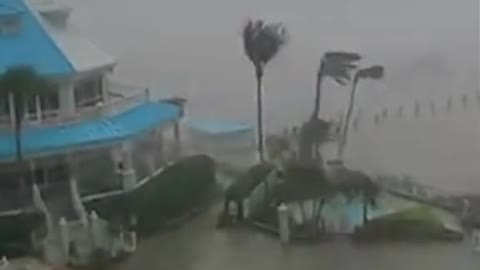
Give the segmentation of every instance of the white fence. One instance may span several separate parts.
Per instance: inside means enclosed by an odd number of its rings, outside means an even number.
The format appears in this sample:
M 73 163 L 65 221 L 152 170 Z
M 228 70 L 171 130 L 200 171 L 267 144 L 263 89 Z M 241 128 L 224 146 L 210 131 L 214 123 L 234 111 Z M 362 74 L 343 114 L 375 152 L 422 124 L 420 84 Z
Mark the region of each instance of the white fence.
M 410 104 L 387 107 L 377 112 L 368 112 L 364 110 L 355 118 L 354 125 L 349 136 L 345 156 L 345 162 L 347 166 L 364 170 L 376 174 L 408 175 L 423 184 L 438 187 L 450 192 L 471 193 L 480 193 L 480 95 L 476 92 L 468 94 L 462 94 L 456 97 L 448 97 L 434 101 L 415 101 Z

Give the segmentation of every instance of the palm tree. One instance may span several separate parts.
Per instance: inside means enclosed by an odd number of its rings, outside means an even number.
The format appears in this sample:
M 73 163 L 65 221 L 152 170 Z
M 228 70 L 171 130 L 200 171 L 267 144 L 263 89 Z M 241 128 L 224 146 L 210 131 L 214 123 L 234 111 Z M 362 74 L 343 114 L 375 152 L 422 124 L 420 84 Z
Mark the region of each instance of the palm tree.
M 248 20 L 248 21 L 243 28 L 242 35 L 245 54 L 252 63 L 254 67 L 257 84 L 257 125 L 258 147 L 259 156 L 261 162 L 264 162 L 263 122 L 262 109 L 262 81 L 266 64 L 272 60 L 286 42 L 287 40 L 287 34 L 286 29 L 282 23 L 266 23 L 262 20 Z
M 354 75 L 352 87 L 350 95 L 350 100 L 348 106 L 343 132 L 342 132 L 338 150 L 338 156 L 339 160 L 343 160 L 343 155 L 346 142 L 348 134 L 350 120 L 352 115 L 355 100 L 355 96 L 358 82 L 361 79 L 368 79 L 379 80 L 384 77 L 384 67 L 379 65 L 372 66 L 360 69 Z
M 364 224 L 368 222 L 368 207 L 371 206 L 375 207 L 380 191 L 380 187 L 367 175 L 360 171 L 356 171 L 343 167 L 336 172 L 336 180 L 335 184 L 337 193 L 344 194 L 348 201 L 351 201 L 356 198 L 360 198 L 362 202 L 363 214 L 363 220 Z
M 25 66 L 9 68 L 0 78 L 0 94 L 5 98 L 12 96 L 14 112 L 14 129 L 16 149 L 16 159 L 20 168 L 22 166 L 23 160 L 21 136 L 22 130 L 22 125 L 26 108 L 26 105 L 29 100 L 40 93 L 45 92 L 49 89 L 47 80 L 40 76 L 33 68 Z M 23 180 L 21 185 L 24 186 Z
M 302 125 L 301 131 L 300 148 L 300 156 L 303 162 L 307 163 L 318 162 L 321 158 L 319 153 L 318 153 L 320 145 L 325 142 L 327 137 L 321 138 L 317 137 L 318 134 L 327 134 L 332 124 L 319 119 L 319 115 L 321 102 L 321 85 L 323 81 L 323 78 L 327 76 L 333 78 L 339 85 L 345 85 L 351 78 L 350 72 L 357 67 L 357 63 L 362 57 L 356 53 L 337 51 L 339 52 L 328 52 L 323 55 L 316 77 L 315 98 L 314 108 L 310 119 Z
M 320 110 L 321 100 L 321 84 L 325 76 L 328 76 L 334 79 L 337 83 L 341 85 L 345 85 L 351 78 L 350 72 L 357 67 L 356 61 L 357 62 L 361 59 L 360 55 L 356 53 L 346 52 L 328 52 L 324 54 L 321 60 L 319 68 L 317 72 L 316 81 L 316 88 L 314 109 L 312 114 L 312 118 L 318 119 Z
M 284 181 L 276 187 L 276 194 L 278 197 L 279 201 L 288 202 L 297 202 L 302 217 L 303 225 L 306 225 L 313 238 L 318 237 L 318 225 L 322 217 L 322 210 L 328 201 L 334 196 L 335 190 L 330 182 L 327 178 L 325 171 L 321 168 L 307 165 L 300 163 L 292 162 L 285 165 Z M 310 201 L 311 205 L 311 211 L 307 211 L 306 207 Z
M 300 162 L 304 164 L 317 165 L 321 162 L 322 157 L 318 152 L 319 146 L 328 141 L 330 137 L 331 133 L 332 123 L 321 119 L 312 118 L 306 122 L 302 125 L 300 133 L 299 150 L 299 156 Z

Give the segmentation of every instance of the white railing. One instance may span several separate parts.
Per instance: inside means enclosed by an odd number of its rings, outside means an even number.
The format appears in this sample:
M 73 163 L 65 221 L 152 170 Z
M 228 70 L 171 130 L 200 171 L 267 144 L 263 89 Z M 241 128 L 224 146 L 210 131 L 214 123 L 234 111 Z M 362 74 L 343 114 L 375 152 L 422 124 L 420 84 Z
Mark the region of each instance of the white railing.
M 122 112 L 131 108 L 146 101 L 147 101 L 147 95 L 145 90 L 141 90 L 143 91 L 138 91 L 122 98 L 115 99 L 107 103 L 100 103 L 95 106 L 80 109 L 75 113 L 73 115 L 61 116 L 57 118 L 57 123 L 72 123 L 82 121 L 89 120 L 112 115 Z
M 94 106 L 79 108 L 78 107 L 74 113 L 67 115 L 61 115 L 60 110 L 47 110 L 41 111 L 41 114 L 31 113 L 26 113 L 24 123 L 26 125 L 38 126 L 62 124 L 67 124 L 100 118 L 120 113 L 133 107 L 149 100 L 150 94 L 148 89 L 141 90 L 129 91 L 129 93 L 120 95 L 111 99 L 106 103 L 101 102 Z M 5 127 L 10 128 L 12 124 L 9 115 L 2 115 L 0 118 L 0 127 Z
M 100 118 L 117 114 L 129 109 L 148 100 L 148 90 L 143 90 L 130 93 L 130 94 L 120 98 L 116 98 L 106 103 L 100 103 L 95 106 L 80 108 L 79 107 L 75 113 L 68 115 L 60 115 L 58 110 L 53 110 L 42 113 L 43 118 L 40 125 L 44 125 L 67 124 L 89 120 Z

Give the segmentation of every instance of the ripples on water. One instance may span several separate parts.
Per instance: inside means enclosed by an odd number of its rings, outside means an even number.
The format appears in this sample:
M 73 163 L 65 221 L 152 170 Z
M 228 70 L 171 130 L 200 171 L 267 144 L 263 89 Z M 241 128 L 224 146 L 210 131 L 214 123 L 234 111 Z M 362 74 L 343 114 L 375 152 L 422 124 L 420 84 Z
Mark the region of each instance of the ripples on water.
M 277 239 L 249 229 L 239 229 L 219 230 L 215 229 L 215 210 L 203 215 L 176 231 L 161 234 L 144 241 L 136 254 L 116 270 L 138 269 L 147 270 L 153 269 L 198 270 L 242 270 L 246 269 L 259 270 L 326 269 L 331 270 L 450 270 L 478 270 L 480 265 L 480 253 L 473 253 L 467 243 L 431 243 L 415 244 L 399 243 L 377 244 L 354 244 L 346 240 L 310 245 L 298 245 L 282 246 Z

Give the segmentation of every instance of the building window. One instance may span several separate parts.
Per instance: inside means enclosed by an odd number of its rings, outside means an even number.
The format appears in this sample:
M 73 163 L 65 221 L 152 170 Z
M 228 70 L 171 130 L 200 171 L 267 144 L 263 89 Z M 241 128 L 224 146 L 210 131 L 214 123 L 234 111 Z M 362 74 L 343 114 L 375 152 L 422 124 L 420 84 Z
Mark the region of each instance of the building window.
M 18 33 L 20 30 L 21 24 L 21 20 L 19 14 L 8 14 L 10 15 L 6 15 L 0 16 L 0 34 L 11 34 Z
M 76 83 L 74 88 L 75 102 L 77 108 L 87 107 L 96 105 L 103 100 L 102 89 L 102 76 L 97 76 L 95 77 L 91 77 L 81 80 Z
M 39 96 L 35 95 L 36 96 L 30 96 L 25 105 L 26 120 L 27 119 L 31 121 L 38 120 L 38 113 L 42 114 L 41 115 L 42 119 L 53 118 L 58 116 L 59 104 L 59 100 L 58 85 L 52 83 L 49 90 L 47 92 L 43 93 Z
M 59 100 L 59 89 L 58 85 L 52 85 L 50 90 L 46 93 L 40 96 L 40 102 L 42 110 L 42 118 L 44 119 L 53 118 L 57 116 L 58 116 L 58 112 L 60 107 Z
M 37 116 L 36 114 L 37 110 L 36 103 L 36 96 L 30 96 L 27 101 L 25 105 L 25 118 L 30 121 L 32 121 L 36 120 Z

